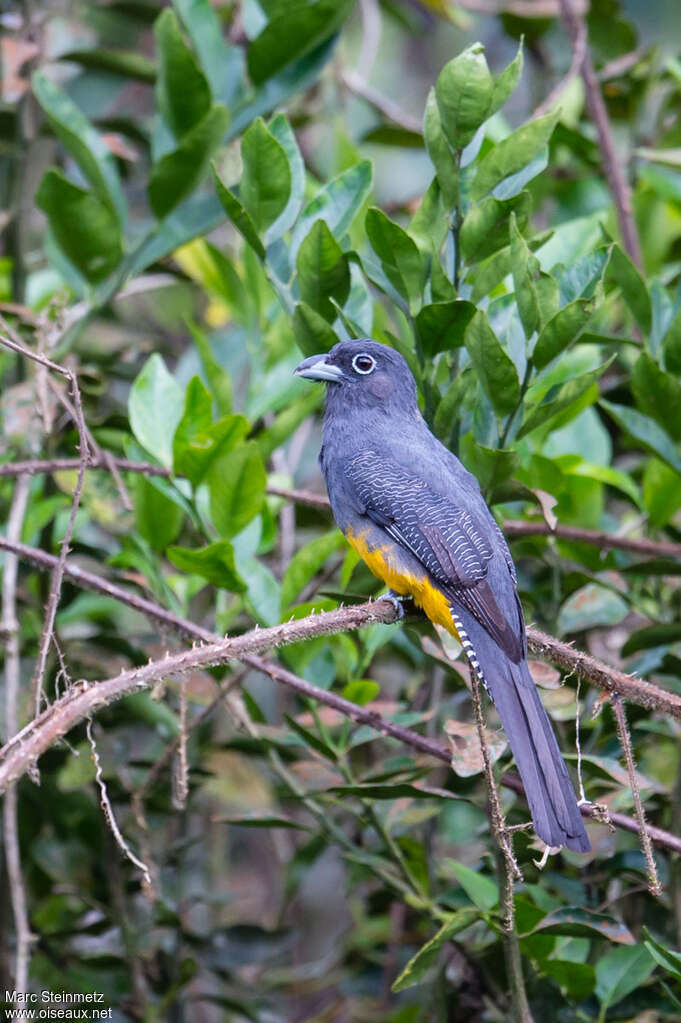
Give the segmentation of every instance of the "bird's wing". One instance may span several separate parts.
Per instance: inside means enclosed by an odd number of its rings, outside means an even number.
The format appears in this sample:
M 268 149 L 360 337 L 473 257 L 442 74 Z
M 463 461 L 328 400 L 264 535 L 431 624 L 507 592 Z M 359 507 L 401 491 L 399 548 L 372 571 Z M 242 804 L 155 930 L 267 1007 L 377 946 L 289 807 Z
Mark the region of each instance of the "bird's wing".
M 487 578 L 489 561 L 493 558 L 492 536 L 486 536 L 484 528 L 463 508 L 449 501 L 433 490 L 417 475 L 405 469 L 395 462 L 369 450 L 352 458 L 344 470 L 353 487 L 363 512 L 395 541 L 417 558 L 432 580 L 448 598 L 470 613 L 513 661 L 518 662 L 522 656 L 524 641 L 521 617 L 519 627 L 513 628 L 500 608 Z

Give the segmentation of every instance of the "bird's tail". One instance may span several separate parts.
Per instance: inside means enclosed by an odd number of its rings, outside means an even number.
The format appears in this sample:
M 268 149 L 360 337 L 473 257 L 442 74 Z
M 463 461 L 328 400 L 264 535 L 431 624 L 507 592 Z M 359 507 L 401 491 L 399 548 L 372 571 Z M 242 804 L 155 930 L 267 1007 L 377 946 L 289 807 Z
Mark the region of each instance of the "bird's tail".
M 551 724 L 525 660 L 515 664 L 495 645 L 487 657 L 476 645 L 478 671 L 498 711 L 522 780 L 537 834 L 548 846 L 564 846 L 578 852 L 587 852 L 591 849 L 573 788 Z

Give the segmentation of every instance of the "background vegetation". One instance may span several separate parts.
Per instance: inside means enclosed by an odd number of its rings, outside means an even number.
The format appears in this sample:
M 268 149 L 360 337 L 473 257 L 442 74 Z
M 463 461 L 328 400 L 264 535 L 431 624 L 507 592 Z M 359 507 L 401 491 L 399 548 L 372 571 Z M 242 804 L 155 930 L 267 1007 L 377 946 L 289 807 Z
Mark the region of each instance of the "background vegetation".
M 7 9 L 2 16 L 0 339 L 4 677 L 0 785 L 4 790 L 0 900 L 0 990 L 100 991 L 119 1021 L 386 1021 L 678 1019 L 681 1008 L 681 763 L 679 751 L 681 708 L 681 71 L 676 4 L 521 0 L 264 0 L 212 5 L 208 0 L 117 0 L 95 5 L 66 1 Z M 569 763 L 579 770 L 593 853 L 541 858 L 492 708 L 485 738 L 509 832 L 491 828 L 468 671 L 456 645 L 416 618 L 392 626 L 390 606 L 362 603 L 381 590 L 333 527 L 317 470 L 322 392 L 291 377 L 297 361 L 344 338 L 369 335 L 400 350 L 414 371 L 428 423 L 478 477 L 512 545 L 535 656 L 532 668 Z M 521 877 L 509 893 L 510 861 L 498 852 L 511 837 Z M 282 644 L 275 659 L 262 659 L 271 638 Z

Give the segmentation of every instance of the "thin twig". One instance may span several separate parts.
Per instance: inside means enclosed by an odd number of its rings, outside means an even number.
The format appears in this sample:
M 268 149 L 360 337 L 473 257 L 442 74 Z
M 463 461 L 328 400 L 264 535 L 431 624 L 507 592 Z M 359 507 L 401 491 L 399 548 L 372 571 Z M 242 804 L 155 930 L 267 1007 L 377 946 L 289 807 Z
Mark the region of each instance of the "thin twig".
M 352 93 L 365 100 L 389 120 L 410 133 L 421 134 L 422 126 L 420 119 L 413 117 L 392 100 L 374 88 L 357 72 L 349 69 L 344 69 L 341 73 L 341 79 L 346 88 Z
M 114 812 L 110 802 L 106 785 L 103 775 L 101 762 L 92 731 L 92 719 L 88 716 L 86 724 L 86 734 L 91 748 L 92 756 L 95 767 L 95 778 L 100 794 L 100 804 L 110 830 L 118 846 L 126 857 L 141 871 L 145 883 L 150 889 L 152 885 L 151 875 L 147 866 L 132 850 L 121 832 L 116 820 Z
M 627 723 L 625 710 L 623 702 L 618 694 L 614 694 L 611 701 L 616 722 L 618 736 L 624 755 L 632 793 L 641 842 L 648 869 L 648 889 L 652 895 L 658 896 L 662 894 L 662 889 L 659 879 L 651 842 L 648 832 L 643 804 L 640 793 L 630 735 Z
M 18 829 L 18 802 L 16 785 L 12 785 L 7 789 L 3 806 L 3 836 L 16 943 L 14 978 L 15 989 L 21 994 L 27 993 L 31 944 L 33 940 L 28 915 L 26 893 L 22 870 Z M 7 734 L 10 739 L 18 732 L 18 702 L 20 686 L 20 640 L 16 604 L 16 590 L 18 559 L 16 555 L 8 553 L 5 557 L 2 582 L 2 614 L 0 630 L 5 646 L 5 713 Z M 30 491 L 30 476 L 20 476 L 16 483 L 7 526 L 7 536 L 14 541 L 20 539 Z
M 60 597 L 66 559 L 69 551 L 85 477 L 85 471 L 90 452 L 80 393 L 75 373 L 67 369 L 65 373 L 70 384 L 73 401 L 70 411 L 77 429 L 79 440 L 79 455 L 80 459 L 76 484 L 73 492 L 69 516 L 64 534 L 60 544 L 59 557 L 52 573 L 50 589 L 32 683 L 36 715 L 40 711 L 44 676 L 47 658 L 54 631 L 54 623 Z
M 636 266 L 641 268 L 643 264 L 640 243 L 632 208 L 631 190 L 626 175 L 624 162 L 618 157 L 606 107 L 591 57 L 588 45 L 584 43 L 584 50 L 581 62 L 581 73 L 584 84 L 587 104 L 596 128 L 605 173 L 614 201 L 625 249 Z M 574 51 L 579 47 L 582 36 L 586 31 L 574 0 L 559 0 L 562 19 L 569 33 Z
M 0 464 L 0 477 L 16 476 L 26 474 L 31 475 L 61 471 L 76 470 L 80 465 L 80 460 L 72 458 L 55 458 L 51 459 L 33 459 Z M 100 456 L 93 452 L 87 467 L 91 470 L 104 470 L 109 471 L 111 462 L 119 471 L 128 471 L 148 476 L 158 476 L 169 478 L 171 474 L 169 470 L 163 466 L 150 463 L 132 461 L 113 456 L 108 452 L 102 451 Z

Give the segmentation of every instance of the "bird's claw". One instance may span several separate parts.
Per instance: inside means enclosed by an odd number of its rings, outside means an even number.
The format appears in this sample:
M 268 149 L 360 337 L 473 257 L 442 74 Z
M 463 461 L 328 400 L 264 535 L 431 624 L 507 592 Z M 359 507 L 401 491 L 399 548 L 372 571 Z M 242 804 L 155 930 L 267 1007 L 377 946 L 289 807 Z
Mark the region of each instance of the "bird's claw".
M 397 616 L 397 620 L 401 620 L 405 617 L 405 612 L 403 604 L 403 598 L 398 594 L 392 590 L 388 590 L 386 594 L 382 595 L 380 599 L 389 602 L 393 607 Z

